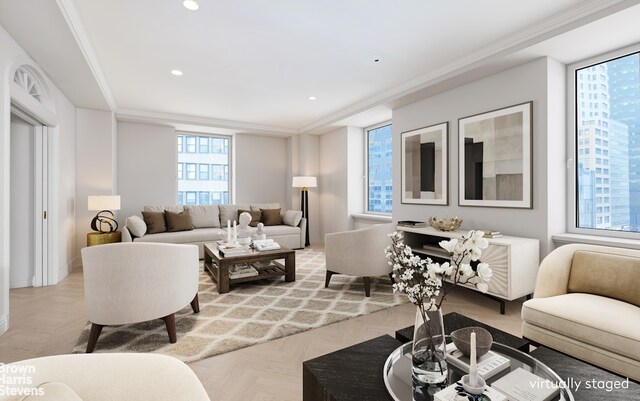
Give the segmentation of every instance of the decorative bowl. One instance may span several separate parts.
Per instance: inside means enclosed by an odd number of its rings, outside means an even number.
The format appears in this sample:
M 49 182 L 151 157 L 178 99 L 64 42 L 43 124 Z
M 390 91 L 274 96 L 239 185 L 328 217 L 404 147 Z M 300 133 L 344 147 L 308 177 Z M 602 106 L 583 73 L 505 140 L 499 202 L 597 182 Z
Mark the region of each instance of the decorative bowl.
M 252 241 L 251 237 L 238 237 L 237 240 L 238 244 L 243 245 L 249 245 Z
M 478 358 L 486 354 L 490 349 L 493 341 L 492 336 L 486 329 L 479 327 L 466 327 L 455 331 L 450 334 L 451 337 L 458 350 L 462 352 L 465 356 L 470 356 L 470 340 L 471 332 L 475 331 L 476 335 L 476 355 Z
M 447 218 L 449 217 L 437 217 L 433 216 L 428 219 L 430 225 L 437 230 L 442 231 L 454 231 L 458 229 L 464 220 L 457 217 Z

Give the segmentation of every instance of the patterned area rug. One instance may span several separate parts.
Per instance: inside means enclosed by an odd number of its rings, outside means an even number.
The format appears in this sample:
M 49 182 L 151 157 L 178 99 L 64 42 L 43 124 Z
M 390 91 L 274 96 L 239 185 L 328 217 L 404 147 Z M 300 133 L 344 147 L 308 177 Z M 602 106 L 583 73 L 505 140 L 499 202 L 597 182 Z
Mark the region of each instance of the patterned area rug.
M 282 279 L 265 280 L 233 286 L 228 294 L 218 294 L 215 284 L 207 273 L 201 273 L 199 290 L 200 314 L 194 314 L 188 304 L 176 314 L 178 342 L 170 345 L 163 321 L 157 320 L 131 325 L 104 327 L 94 352 L 153 352 L 174 356 L 185 362 L 192 362 L 209 357 L 326 325 L 361 315 L 367 314 L 408 302 L 406 296 L 393 294 L 389 277 L 372 278 L 370 298 L 365 297 L 362 278 L 339 275 L 333 275 L 329 289 L 324 288 L 325 272 L 325 260 L 323 252 L 311 250 L 298 250 L 296 254 L 296 282 L 287 283 Z M 72 352 L 85 353 L 90 327 L 89 323 L 84 329 Z

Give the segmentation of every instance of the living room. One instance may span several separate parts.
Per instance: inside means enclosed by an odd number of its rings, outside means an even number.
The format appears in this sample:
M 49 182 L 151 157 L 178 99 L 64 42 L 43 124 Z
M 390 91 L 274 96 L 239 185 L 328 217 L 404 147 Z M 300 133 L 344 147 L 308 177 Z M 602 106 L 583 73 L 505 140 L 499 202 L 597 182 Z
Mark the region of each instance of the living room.
M 140 2 L 73 0 L 52 1 L 0 1 L 0 65 L 2 69 L 0 116 L 2 185 L 0 247 L 0 364 L 58 355 L 72 358 L 84 354 L 92 337 L 97 343 L 88 358 L 123 352 L 151 356 L 165 354 L 186 363 L 210 399 L 312 399 L 311 386 L 329 399 L 401 399 L 390 393 L 342 393 L 325 382 L 370 383 L 364 373 L 350 380 L 344 367 L 322 368 L 322 357 L 416 324 L 416 308 L 405 294 L 392 288 L 385 248 L 391 241 L 387 235 L 368 236 L 385 226 L 404 232 L 404 240 L 417 253 L 426 247 L 421 234 L 441 240 L 469 238 L 469 230 L 493 231 L 479 259 L 491 267 L 488 293 L 454 287 L 443 306 L 445 329 L 480 324 L 494 328 L 493 340 L 519 349 L 521 340 L 564 381 L 579 380 L 565 369 L 583 370 L 582 382 L 592 379 L 632 385 L 612 391 L 582 388 L 563 399 L 636 399 L 640 393 L 637 381 L 638 329 L 623 357 L 603 339 L 584 347 L 540 340 L 523 303 L 539 298 L 544 259 L 553 252 L 579 244 L 607 247 L 618 260 L 602 262 L 623 266 L 629 279 L 598 278 L 616 288 L 595 292 L 624 301 L 630 327 L 640 312 L 629 286 L 638 281 L 639 236 L 632 209 L 639 202 L 633 163 L 638 119 L 638 83 L 630 81 L 632 114 L 626 116 L 624 152 L 611 150 L 611 179 L 611 188 L 626 182 L 626 200 L 597 207 L 626 208 L 625 223 L 604 225 L 616 216 L 593 210 L 593 226 L 584 223 L 576 181 L 584 179 L 575 168 L 588 157 L 577 151 L 577 80 L 579 70 L 638 53 L 640 1 L 551 1 L 526 5 L 497 0 L 482 4 L 446 5 L 410 1 L 394 4 L 284 2 L 268 5 L 253 1 L 233 5 L 207 1 Z M 149 254 L 157 243 L 197 244 L 200 255 L 187 264 L 197 267 L 197 292 L 175 310 L 176 346 L 169 342 L 171 322 L 159 315 L 130 328 L 109 324 L 93 337 L 87 264 L 98 250 L 133 245 Z M 473 142 L 474 118 L 499 118 L 517 113 L 525 118 L 517 126 L 522 145 L 505 149 L 518 174 L 494 175 L 495 192 L 509 192 L 508 198 L 476 198 L 467 194 L 472 175 L 487 173 L 467 170 L 467 142 Z M 235 223 L 257 240 L 258 229 L 282 248 L 279 261 L 293 256 L 293 278 L 283 262 L 277 279 L 241 282 L 223 275 L 224 256 L 214 250 L 216 241 L 232 243 Z M 429 168 L 434 179 L 416 180 L 429 190 L 411 188 L 410 139 L 438 134 L 442 151 Z M 152 232 L 144 211 L 167 214 L 187 211 L 192 216 L 186 232 Z M 431 217 L 458 217 L 462 225 L 452 232 L 396 225 L 404 220 L 425 223 Z M 274 325 L 265 324 L 281 309 L 259 305 L 267 301 L 293 310 Z M 30 132 L 34 141 L 18 149 L 16 131 Z M 171 258 L 136 256 L 150 265 L 168 263 Z M 113 263 L 122 256 L 115 250 L 95 263 Z M 99 395 L 76 388 L 81 399 L 102 399 Z M 114 204 L 92 207 L 92 196 Z M 243 211 L 251 217 L 251 227 L 241 224 Z M 85 359 L 74 366 L 88 369 L 93 359 Z M 385 386 L 381 373 L 370 387 Z M 588 358 L 606 348 L 601 361 Z M 93 240 L 119 243 L 87 246 Z M 100 304 L 100 310 L 128 309 Z M 595 326 L 613 324 L 602 316 Z M 278 208 L 273 224 L 265 217 Z M 355 265 L 369 263 L 365 274 Z M 574 285 L 591 286 L 595 278 Z M 141 374 L 140 381 L 160 379 Z M 322 378 L 325 369 L 337 377 Z M 615 334 L 625 337 L 629 326 Z M 494 249 L 509 249 L 498 257 Z

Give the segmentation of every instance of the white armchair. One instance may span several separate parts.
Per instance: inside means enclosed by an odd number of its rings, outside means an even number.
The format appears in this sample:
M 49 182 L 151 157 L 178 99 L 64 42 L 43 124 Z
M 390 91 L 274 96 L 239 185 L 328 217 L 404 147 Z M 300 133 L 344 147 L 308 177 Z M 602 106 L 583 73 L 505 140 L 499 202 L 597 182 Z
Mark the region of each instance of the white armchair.
M 116 243 L 85 248 L 81 251 L 83 264 L 85 297 L 88 319 L 92 324 L 87 349 L 88 353 L 92 352 L 104 326 L 138 323 L 159 318 L 164 319 L 171 344 L 176 342 L 175 313 L 190 303 L 195 314 L 199 312 L 198 293 L 199 272 L 198 249 L 197 245 L 185 245 L 154 243 Z
M 384 249 L 392 243 L 388 235 L 396 230 L 396 223 L 388 223 L 351 231 L 327 234 L 325 236 L 326 276 L 325 287 L 329 286 L 332 275 L 341 274 L 363 277 L 366 297 L 370 297 L 370 277 L 374 277 L 391 274 L 392 270 L 386 259 Z

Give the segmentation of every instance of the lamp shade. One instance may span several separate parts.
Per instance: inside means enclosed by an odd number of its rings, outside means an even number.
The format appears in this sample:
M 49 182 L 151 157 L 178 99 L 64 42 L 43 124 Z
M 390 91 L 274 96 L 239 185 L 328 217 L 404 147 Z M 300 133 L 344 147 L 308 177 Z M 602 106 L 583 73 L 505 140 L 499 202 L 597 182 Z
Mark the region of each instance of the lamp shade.
M 317 187 L 317 181 L 316 177 L 312 176 L 295 176 L 297 177 L 293 177 L 293 182 L 292 187 L 312 188 Z
M 119 195 L 112 195 L 108 196 L 88 196 L 88 211 L 116 210 L 120 210 L 121 203 Z

